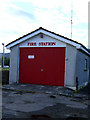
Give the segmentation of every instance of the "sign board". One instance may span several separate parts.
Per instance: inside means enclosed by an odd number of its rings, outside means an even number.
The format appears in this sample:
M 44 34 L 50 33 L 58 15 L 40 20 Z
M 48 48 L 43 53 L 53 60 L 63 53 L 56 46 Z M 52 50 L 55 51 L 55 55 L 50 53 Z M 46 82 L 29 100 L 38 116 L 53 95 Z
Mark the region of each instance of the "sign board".
M 31 46 L 55 46 L 56 44 L 56 42 L 38 42 L 40 43 L 32 42 L 28 42 L 28 44 L 26 45 Z
M 28 55 L 28 59 L 34 59 L 34 55 Z

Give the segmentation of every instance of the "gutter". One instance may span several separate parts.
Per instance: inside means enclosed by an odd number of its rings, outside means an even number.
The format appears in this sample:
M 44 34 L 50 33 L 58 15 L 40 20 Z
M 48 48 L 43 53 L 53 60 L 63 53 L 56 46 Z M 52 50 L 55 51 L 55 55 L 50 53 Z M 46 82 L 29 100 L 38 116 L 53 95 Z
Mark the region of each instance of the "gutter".
M 77 45 L 79 46 L 75 48 L 80 49 L 86 53 L 90 56 L 90 52 L 85 49 L 82 45 Z

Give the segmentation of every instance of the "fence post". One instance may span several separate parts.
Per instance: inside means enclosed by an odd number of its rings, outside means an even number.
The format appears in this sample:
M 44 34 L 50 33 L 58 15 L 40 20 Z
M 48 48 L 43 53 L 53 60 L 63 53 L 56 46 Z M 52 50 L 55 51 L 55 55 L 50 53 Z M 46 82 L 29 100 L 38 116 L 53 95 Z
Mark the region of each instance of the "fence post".
M 76 77 L 76 90 L 78 93 L 78 77 Z

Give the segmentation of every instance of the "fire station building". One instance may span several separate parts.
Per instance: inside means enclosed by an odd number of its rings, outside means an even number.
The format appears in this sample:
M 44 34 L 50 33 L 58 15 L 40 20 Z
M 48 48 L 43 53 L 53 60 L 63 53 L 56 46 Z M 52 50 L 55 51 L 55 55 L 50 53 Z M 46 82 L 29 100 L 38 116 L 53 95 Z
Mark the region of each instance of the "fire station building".
M 40 27 L 40 28 L 26 35 L 15 40 L 7 45 L 6 44 L 7 49 L 9 49 L 11 50 L 10 57 L 10 67 L 9 82 L 10 84 L 15 83 L 20 83 L 37 84 L 46 85 L 63 86 L 68 87 L 74 89 L 76 89 L 76 82 L 78 79 L 78 84 L 79 88 L 80 88 L 86 85 L 89 81 L 89 58 L 90 54 L 88 49 L 83 45 L 82 44 L 70 39 Z

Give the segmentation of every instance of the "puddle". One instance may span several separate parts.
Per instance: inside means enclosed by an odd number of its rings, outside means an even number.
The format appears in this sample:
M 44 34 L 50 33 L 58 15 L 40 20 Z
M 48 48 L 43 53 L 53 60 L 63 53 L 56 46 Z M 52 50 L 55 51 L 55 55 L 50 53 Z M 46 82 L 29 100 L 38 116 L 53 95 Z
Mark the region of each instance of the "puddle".
M 56 98 L 56 95 L 50 95 L 50 98 Z
M 31 118 L 37 119 L 42 118 L 52 118 L 48 115 L 31 115 Z
M 7 102 L 7 104 L 11 104 L 15 102 L 12 101 L 11 102 Z

